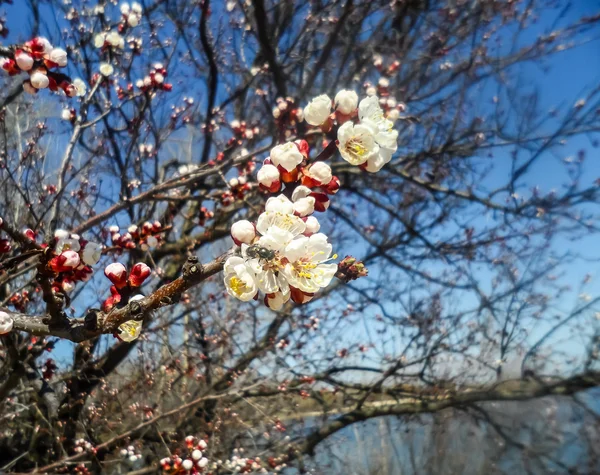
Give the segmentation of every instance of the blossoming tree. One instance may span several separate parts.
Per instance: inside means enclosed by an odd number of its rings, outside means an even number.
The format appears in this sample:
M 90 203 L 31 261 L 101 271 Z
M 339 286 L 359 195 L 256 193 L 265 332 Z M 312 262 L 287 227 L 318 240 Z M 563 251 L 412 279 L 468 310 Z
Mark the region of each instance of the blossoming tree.
M 598 181 L 581 150 L 558 164 L 559 185 L 547 191 L 536 177 L 558 150 L 585 135 L 595 147 L 600 126 L 600 92 L 593 88 L 573 104 L 542 113 L 533 92 L 511 76 L 523 64 L 544 60 L 588 41 L 600 21 L 600 15 L 567 16 L 563 9 L 531 2 L 490 0 L 368 1 L 212 1 L 148 0 L 143 2 L 29 1 L 6 7 L 0 61 L 5 86 L 1 101 L 0 302 L 0 471 L 48 473 L 100 473 L 128 469 L 143 473 L 274 473 L 293 465 L 307 470 L 316 446 L 349 425 L 380 416 L 407 416 L 458 408 L 477 421 L 481 416 L 500 438 L 511 440 L 481 403 L 576 394 L 599 385 L 596 310 L 598 299 L 588 295 L 589 276 L 581 275 L 582 289 L 576 291 L 560 277 L 561 269 L 572 273 L 581 255 L 564 244 L 597 232 Z M 316 411 L 331 414 L 306 431 L 293 421 Z M 558 463 L 552 450 L 519 447 L 546 463 Z M 553 310 L 575 291 L 576 305 L 555 318 Z M 583 342 L 577 350 L 556 340 L 574 335 Z M 552 31 L 535 26 L 540 18 Z

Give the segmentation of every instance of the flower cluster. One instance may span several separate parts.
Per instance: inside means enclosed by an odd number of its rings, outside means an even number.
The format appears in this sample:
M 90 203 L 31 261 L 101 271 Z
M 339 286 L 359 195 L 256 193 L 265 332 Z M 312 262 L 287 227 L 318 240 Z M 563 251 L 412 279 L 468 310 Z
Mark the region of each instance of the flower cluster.
M 104 302 L 102 307 L 105 312 L 109 311 L 117 304 L 121 302 L 122 298 L 131 294 L 133 289 L 140 287 L 150 275 L 151 271 L 150 267 L 143 263 L 136 263 L 129 274 L 123 264 L 119 263 L 112 263 L 107 266 L 104 271 L 105 276 L 112 282 L 111 291 L 111 296 Z
M 393 129 L 394 122 L 385 117 L 379 98 L 373 95 L 363 99 L 359 104 L 357 94 L 353 91 L 342 90 L 338 92 L 333 102 L 327 95 L 322 95 L 315 98 L 304 108 L 304 116 L 307 123 L 314 126 L 318 126 L 326 132 L 332 129 L 334 118 L 340 126 L 337 131 L 337 145 L 343 159 L 353 165 L 359 166 L 369 172 L 377 172 L 389 161 L 397 149 L 398 132 Z M 332 114 L 332 105 L 336 107 Z
M 345 282 L 367 275 L 367 271 L 363 264 L 348 256 L 340 266 L 329 262 L 338 256 L 331 257 L 332 247 L 325 234 L 319 233 L 320 225 L 313 213 L 328 210 L 330 199 L 340 188 L 340 180 L 333 175 L 331 167 L 324 161 L 333 155 L 333 149 L 328 144 L 315 160 L 309 160 L 310 150 L 308 142 L 303 139 L 274 146 L 257 175 L 258 186 L 264 192 L 279 193 L 285 184 L 284 193 L 268 199 L 264 211 L 255 223 L 244 220 L 233 223 L 231 234 L 236 245 L 241 246 L 241 255 L 228 258 L 224 266 L 225 285 L 230 295 L 243 301 L 257 299 L 259 291 L 265 293 L 264 304 L 273 309 L 278 310 L 290 299 L 299 304 L 309 302 L 318 290 L 327 286 L 338 272 Z M 397 147 L 398 132 L 393 129 L 393 121 L 386 118 L 378 97 L 370 96 L 360 101 L 355 91 L 343 90 L 337 93 L 333 102 L 325 93 L 313 99 L 300 114 L 294 112 L 296 120 L 302 118 L 310 125 L 320 128 L 326 134 L 337 134 L 336 145 L 343 159 L 370 172 L 377 172 L 390 160 Z M 282 100 L 277 109 L 281 112 L 294 102 Z
M 167 68 L 161 63 L 156 63 L 144 79 L 140 79 L 136 82 L 136 86 L 142 91 L 147 92 L 160 90 L 167 91 L 171 91 L 173 86 L 165 81 L 167 74 Z
M 241 256 L 229 257 L 224 266 L 225 284 L 230 295 L 246 302 L 256 298 L 260 289 L 265 295 L 264 302 L 269 307 L 276 310 L 281 308 L 290 298 L 297 303 L 307 303 L 319 289 L 327 286 L 337 271 L 337 264 L 330 263 L 332 248 L 324 234 L 318 233 L 320 225 L 314 216 L 307 216 L 307 209 L 314 200 L 307 205 L 301 203 L 299 198 L 294 203 L 282 194 L 268 199 L 265 212 L 261 214 L 255 224 L 245 220 L 239 221 L 232 226 L 231 233 L 234 242 L 241 246 Z
M 203 453 L 208 446 L 205 440 L 200 439 L 198 440 L 192 436 L 187 436 L 185 439 L 186 450 L 176 450 L 175 455 L 161 459 L 160 464 L 163 473 L 184 473 L 199 474 L 206 473 L 209 468 L 209 461 Z
M 119 30 L 122 31 L 129 27 L 133 28 L 139 25 L 141 21 L 142 17 L 142 8 L 141 4 L 137 2 L 133 2 L 130 6 L 127 2 L 120 5 L 120 11 L 122 16 L 122 20 L 119 26 Z
M 52 285 L 55 292 L 69 292 L 73 290 L 76 282 L 89 280 L 93 272 L 92 267 L 100 260 L 102 253 L 102 245 L 82 239 L 79 235 L 70 233 L 65 230 L 60 229 L 55 232 L 52 251 L 54 256 L 49 259 L 47 266 L 55 275 L 54 280 Z
M 111 236 L 111 241 L 114 246 L 124 249 L 130 249 L 139 248 L 144 251 L 155 248 L 160 244 L 162 238 L 160 234 L 165 230 L 158 220 L 153 223 L 145 222 L 142 226 L 132 225 L 127 228 L 127 232 L 121 234 L 119 226 L 114 225 L 109 228 L 109 232 Z
M 290 187 L 295 187 L 291 197 L 294 204 L 294 211 L 301 216 L 311 215 L 314 211 L 325 211 L 329 205 L 329 195 L 336 194 L 340 187 L 340 180 L 332 174 L 331 167 L 323 161 L 317 161 L 309 165 L 307 164 L 309 151 L 308 143 L 304 139 L 275 146 L 270 153 L 270 157 L 266 159 L 257 174 L 257 179 L 261 190 L 273 193 L 280 191 L 283 183 Z
M 0 67 L 12 76 L 26 71 L 30 78 L 23 83 L 24 90 L 31 94 L 36 94 L 38 90 L 48 88 L 53 91 L 62 90 L 69 97 L 85 95 L 85 85 L 80 79 L 73 81 L 67 76 L 52 70 L 67 67 L 67 52 L 60 48 L 55 48 L 45 37 L 37 37 L 15 48 L 13 53 L 6 57 L 0 58 Z

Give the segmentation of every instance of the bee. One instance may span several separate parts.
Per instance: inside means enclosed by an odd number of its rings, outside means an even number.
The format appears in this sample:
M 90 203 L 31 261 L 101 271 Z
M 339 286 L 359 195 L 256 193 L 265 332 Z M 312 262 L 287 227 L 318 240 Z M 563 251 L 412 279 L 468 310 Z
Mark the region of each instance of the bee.
M 254 244 L 247 248 L 246 255 L 251 258 L 257 258 L 266 260 L 270 260 L 275 259 L 276 255 L 275 251 L 269 249 L 261 246 L 257 244 Z

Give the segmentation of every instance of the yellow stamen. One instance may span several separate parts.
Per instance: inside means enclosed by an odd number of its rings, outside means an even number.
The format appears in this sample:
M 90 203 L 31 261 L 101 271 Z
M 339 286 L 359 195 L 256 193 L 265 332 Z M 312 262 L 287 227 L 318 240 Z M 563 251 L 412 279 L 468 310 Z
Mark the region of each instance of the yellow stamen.
M 244 281 L 235 276 L 232 276 L 229 282 L 231 288 L 235 294 L 239 296 L 248 291 L 248 287 Z

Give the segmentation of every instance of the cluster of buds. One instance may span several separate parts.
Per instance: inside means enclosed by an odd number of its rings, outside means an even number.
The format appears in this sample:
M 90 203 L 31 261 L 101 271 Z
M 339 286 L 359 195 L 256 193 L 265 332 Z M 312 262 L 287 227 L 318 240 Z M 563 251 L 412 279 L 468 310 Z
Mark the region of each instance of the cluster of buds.
M 209 461 L 203 453 L 207 449 L 207 444 L 204 440 L 196 438 L 188 435 L 185 439 L 185 449 L 175 449 L 176 455 L 164 458 L 160 460 L 160 465 L 163 473 L 174 474 L 188 473 L 193 474 L 199 474 L 206 473 L 209 469 Z
M 136 83 L 136 87 L 137 87 L 144 92 L 151 92 L 159 90 L 167 91 L 167 92 L 172 90 L 172 84 L 165 82 L 167 74 L 167 70 L 162 63 L 155 63 L 147 76 L 143 79 L 139 79 Z
M 199 224 L 201 226 L 205 226 L 206 222 L 214 217 L 214 212 L 203 206 L 200 209 L 198 216 Z
M 130 463 L 134 463 L 141 459 L 142 455 L 140 453 L 136 453 L 135 447 L 133 445 L 129 445 L 128 447 L 121 449 L 119 453 L 120 453 L 121 457 L 127 459 Z
M 155 248 L 160 244 L 161 238 L 160 234 L 165 230 L 158 220 L 153 223 L 146 222 L 141 226 L 133 225 L 129 226 L 126 233 L 121 234 L 119 226 L 113 224 L 109 229 L 112 245 L 124 249 L 133 249 L 138 247 L 144 251 Z
M 273 108 L 272 114 L 276 124 L 280 129 L 295 128 L 297 124 L 303 121 L 304 117 L 304 113 L 302 108 L 298 107 L 294 99 L 290 97 L 285 98 L 280 97 L 276 99 L 277 104 L 275 108 Z
M 242 200 L 247 193 L 253 188 L 245 175 L 241 175 L 238 177 L 234 177 L 229 180 L 228 184 L 233 197 L 237 199 Z
M 94 46 L 99 49 L 103 51 L 110 49 L 116 50 L 120 49 L 124 49 L 125 43 L 123 36 L 119 33 L 115 31 L 111 31 L 109 32 L 103 32 L 99 33 L 94 36 Z
M 42 376 L 44 380 L 50 380 L 53 376 L 57 368 L 57 366 L 54 360 L 52 359 L 47 359 L 43 366 L 42 375 Z
M 47 267 L 54 274 L 53 290 L 59 293 L 72 291 L 76 282 L 80 281 L 85 282 L 92 276 L 93 271 L 91 266 L 95 265 L 100 259 L 102 254 L 102 245 L 85 240 L 76 234 L 72 234 L 65 230 L 60 229 L 55 232 L 54 239 L 50 246 L 52 257 L 48 260 Z
M 17 311 L 21 312 L 25 312 L 30 301 L 29 290 L 23 290 L 23 291 L 12 294 L 9 300 L 10 305 L 12 305 Z
M 77 453 L 81 453 L 86 452 L 94 454 L 96 453 L 96 448 L 89 442 L 83 439 L 77 439 L 75 442 L 74 452 Z
M 123 264 L 119 263 L 112 263 L 107 266 L 104 271 L 105 276 L 111 281 L 112 285 L 110 289 L 111 293 L 110 297 L 106 299 L 101 308 L 106 312 L 110 311 L 113 307 L 122 301 L 123 299 L 132 295 L 133 291 L 142 286 L 144 282 L 151 274 L 151 268 L 144 263 L 136 263 L 129 274 Z M 144 297 L 135 296 L 131 298 L 137 300 Z
M 121 4 L 120 9 L 122 20 L 119 25 L 119 31 L 124 31 L 128 27 L 134 28 L 138 26 L 142 19 L 142 6 L 139 2 L 134 2 L 130 5 L 126 3 Z
M 54 48 L 46 38 L 37 37 L 12 50 L 8 56 L 0 58 L 0 67 L 12 76 L 26 71 L 30 78 L 23 83 L 24 90 L 31 94 L 36 94 L 38 90 L 48 88 L 54 92 L 61 90 L 69 97 L 85 94 L 85 87 L 80 80 L 73 81 L 67 76 L 52 69 L 63 68 L 67 66 L 67 52 L 60 48 Z
M 363 85 L 367 96 L 375 96 L 379 97 L 379 104 L 384 114 L 385 118 L 392 122 L 392 123 L 402 117 L 402 114 L 406 112 L 407 108 L 406 104 L 398 101 L 390 95 L 389 88 L 389 79 L 385 77 L 381 77 L 378 81 L 377 85 L 375 86 L 369 82 L 365 82 Z
M 318 161 L 308 164 L 309 146 L 305 139 L 296 141 L 278 145 L 271 150 L 270 157 L 266 159 L 257 174 L 259 188 L 265 192 L 276 193 L 280 191 L 283 184 L 293 189 L 292 198 L 295 214 L 301 217 L 306 217 L 315 211 L 324 212 L 330 205 L 329 195 L 336 194 L 340 187 L 340 180 L 332 174 L 331 166 L 322 161 Z
M 258 136 L 260 132 L 260 128 L 257 126 L 252 127 L 247 125 L 246 121 L 232 120 L 229 124 L 231 128 L 234 135 L 230 143 L 241 140 L 251 140 Z
M 351 256 L 346 256 L 343 260 L 338 263 L 338 271 L 335 276 L 346 283 L 368 275 L 368 270 L 362 261 L 359 261 L 355 258 Z

